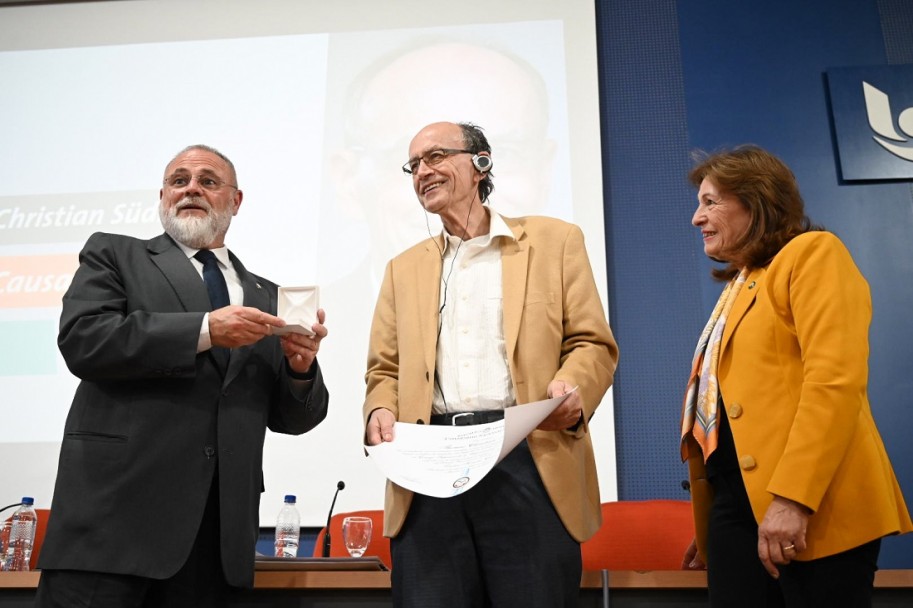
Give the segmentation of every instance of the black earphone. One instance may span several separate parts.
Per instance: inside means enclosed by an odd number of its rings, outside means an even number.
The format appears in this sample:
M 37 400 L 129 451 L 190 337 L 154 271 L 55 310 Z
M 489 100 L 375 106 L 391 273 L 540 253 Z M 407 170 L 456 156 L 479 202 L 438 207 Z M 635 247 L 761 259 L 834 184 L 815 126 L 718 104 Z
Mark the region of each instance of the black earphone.
M 475 168 L 481 173 L 485 173 L 491 170 L 493 162 L 490 156 L 485 155 L 475 154 L 472 158 L 472 163 Z

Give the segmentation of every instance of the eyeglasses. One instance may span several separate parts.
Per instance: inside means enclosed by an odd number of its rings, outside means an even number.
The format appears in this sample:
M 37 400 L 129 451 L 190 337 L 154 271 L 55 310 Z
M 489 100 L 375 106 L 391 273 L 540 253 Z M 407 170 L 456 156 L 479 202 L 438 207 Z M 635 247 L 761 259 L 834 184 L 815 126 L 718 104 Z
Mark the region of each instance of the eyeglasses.
M 208 191 L 219 191 L 224 185 L 237 190 L 237 186 L 230 184 L 212 176 L 206 175 L 191 176 L 184 174 L 177 174 L 164 178 L 163 183 L 168 187 L 174 189 L 180 189 L 189 186 L 194 179 L 200 187 Z
M 469 150 L 459 149 L 433 149 L 418 157 L 413 158 L 406 162 L 402 167 L 402 171 L 406 174 L 412 175 L 417 172 L 422 161 L 428 166 L 434 166 L 439 164 L 450 156 L 463 153 L 472 154 L 473 152 Z

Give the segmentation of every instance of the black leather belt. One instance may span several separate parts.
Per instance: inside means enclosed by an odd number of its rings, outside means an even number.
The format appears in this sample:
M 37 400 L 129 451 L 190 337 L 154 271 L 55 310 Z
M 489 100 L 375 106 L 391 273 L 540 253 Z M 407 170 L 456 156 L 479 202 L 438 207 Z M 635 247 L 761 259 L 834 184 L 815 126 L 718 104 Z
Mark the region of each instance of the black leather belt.
M 504 417 L 504 410 L 481 410 L 483 411 L 460 412 L 455 412 L 443 414 L 435 414 L 430 417 L 430 424 L 435 425 L 448 425 L 459 426 L 484 424 L 502 420 Z

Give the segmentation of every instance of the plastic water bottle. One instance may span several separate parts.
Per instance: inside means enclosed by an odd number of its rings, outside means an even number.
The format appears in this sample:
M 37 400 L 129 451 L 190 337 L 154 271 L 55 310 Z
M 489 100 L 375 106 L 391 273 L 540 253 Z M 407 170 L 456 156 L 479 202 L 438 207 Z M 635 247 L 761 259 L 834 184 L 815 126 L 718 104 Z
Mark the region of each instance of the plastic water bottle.
M 11 525 L 11 518 L 7 518 L 0 520 L 0 571 L 6 570 L 5 562 L 6 550 L 8 543 Z
M 279 513 L 275 530 L 275 556 L 282 558 L 296 558 L 298 552 L 300 532 L 300 516 L 296 506 L 296 495 L 285 495 L 284 504 Z
M 22 497 L 22 505 L 12 516 L 8 543 L 4 560 L 4 570 L 11 571 L 28 571 L 37 524 L 37 515 L 33 506 L 34 502 L 33 497 Z

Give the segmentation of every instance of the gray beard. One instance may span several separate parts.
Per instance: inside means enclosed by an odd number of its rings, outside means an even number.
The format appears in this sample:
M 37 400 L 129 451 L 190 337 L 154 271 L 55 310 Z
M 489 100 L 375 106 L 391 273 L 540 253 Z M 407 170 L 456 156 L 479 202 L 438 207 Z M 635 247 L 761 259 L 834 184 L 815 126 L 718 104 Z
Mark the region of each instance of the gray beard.
M 159 210 L 161 222 L 166 233 L 176 241 L 188 247 L 198 249 L 208 247 L 218 236 L 226 234 L 232 218 L 231 209 L 226 209 L 221 212 L 214 210 L 203 200 L 186 197 L 176 205 L 166 210 L 162 204 Z M 180 218 L 176 214 L 184 201 L 206 207 L 210 213 L 205 217 L 192 217 Z

